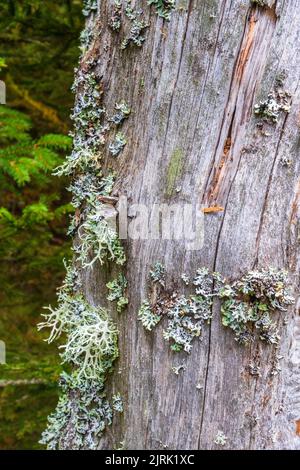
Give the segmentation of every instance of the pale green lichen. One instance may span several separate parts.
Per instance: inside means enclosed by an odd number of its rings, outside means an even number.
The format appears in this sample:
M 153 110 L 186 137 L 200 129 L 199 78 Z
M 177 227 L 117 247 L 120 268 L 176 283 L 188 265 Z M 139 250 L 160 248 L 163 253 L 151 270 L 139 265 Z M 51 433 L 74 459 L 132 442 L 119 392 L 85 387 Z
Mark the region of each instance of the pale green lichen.
M 261 118 L 267 122 L 276 124 L 278 121 L 281 112 L 288 113 L 290 112 L 291 105 L 290 104 L 290 94 L 287 92 L 277 88 L 277 89 L 269 94 L 266 100 L 260 102 L 254 106 L 254 112 L 256 116 Z
M 254 341 L 255 337 L 255 332 L 258 332 L 258 338 L 270 344 L 278 344 L 280 337 L 276 324 L 272 321 L 271 316 L 275 311 L 286 311 L 287 307 L 293 304 L 294 300 L 287 288 L 287 272 L 282 270 L 269 269 L 260 271 L 251 271 L 230 286 L 226 285 L 221 289 L 219 294 L 222 301 L 221 312 L 223 325 L 233 330 L 236 341 L 242 344 L 248 344 Z
M 270 315 L 277 311 L 286 311 L 287 307 L 293 304 L 294 300 L 287 288 L 288 279 L 285 271 L 272 269 L 257 271 L 251 271 L 237 281 L 230 284 L 217 272 L 210 273 L 207 268 L 200 268 L 193 280 L 193 285 L 195 289 L 195 295 L 188 296 L 174 292 L 170 294 L 162 289 L 155 297 L 154 302 L 144 301 L 138 316 L 147 330 L 151 330 L 158 324 L 163 317 L 167 317 L 167 326 L 163 331 L 163 337 L 170 342 L 172 351 L 183 351 L 190 353 L 195 338 L 200 338 L 204 324 L 209 323 L 212 317 L 213 303 L 215 297 L 221 301 L 221 312 L 223 325 L 233 330 L 236 341 L 245 345 L 255 340 L 255 332 L 258 332 L 258 338 L 268 343 L 277 345 L 280 338 L 278 330 Z M 183 282 L 187 279 L 184 275 Z
M 70 375 L 63 373 L 60 379 L 61 394 L 55 411 L 48 418 L 48 425 L 42 436 L 40 443 L 46 445 L 48 450 L 76 450 L 83 449 L 96 450 L 99 440 L 107 425 L 111 425 L 113 414 L 112 409 L 105 396 L 103 382 L 99 381 L 88 381 L 78 378 L 76 371 Z
M 117 313 L 121 313 L 124 308 L 128 305 L 128 299 L 126 296 L 126 291 L 128 283 L 124 275 L 120 273 L 117 279 L 114 280 L 110 282 L 106 285 L 108 289 L 110 292 L 107 298 L 108 300 L 112 302 L 116 301 L 117 303 Z
M 119 412 L 119 413 L 123 413 L 124 409 L 122 397 L 121 397 L 120 393 L 113 395 L 112 400 L 112 406 L 113 410 Z
M 98 1 L 96 0 L 83 0 L 83 8 L 82 12 L 84 16 L 89 16 L 93 13 L 97 11 L 98 7 Z
M 227 437 L 223 432 L 219 430 L 215 438 L 214 443 L 221 446 L 225 446 L 227 442 Z
M 109 26 L 115 31 L 119 31 L 121 27 L 122 21 L 122 2 L 118 0 L 115 0 L 114 2 L 114 6 L 111 18 L 110 17 Z
M 131 26 L 130 30 L 127 36 L 122 40 L 121 45 L 121 49 L 123 50 L 127 48 L 128 46 L 132 44 L 138 47 L 142 46 L 145 40 L 144 32 L 149 26 L 150 25 L 143 20 L 138 19 L 134 19 Z
M 117 112 L 108 120 L 118 125 L 121 124 L 124 120 L 128 118 L 131 112 L 131 110 L 128 104 L 124 101 L 123 101 L 119 103 L 116 103 L 115 108 Z
M 157 282 L 164 286 L 165 280 L 165 269 L 163 265 L 159 262 L 157 262 L 154 266 L 152 270 L 150 272 L 150 277 L 153 282 Z
M 125 137 L 123 133 L 118 132 L 115 137 L 114 141 L 109 145 L 109 150 L 111 154 L 115 157 L 118 156 L 125 146 L 127 142 L 126 138 Z
M 152 5 L 155 7 L 157 15 L 168 21 L 170 20 L 171 11 L 175 9 L 176 0 L 148 0 L 148 5 Z
M 110 120 L 102 103 L 102 83 L 94 72 L 95 60 L 85 56 L 89 48 L 93 44 L 95 31 L 89 21 L 81 36 L 81 58 L 85 60 L 85 67 L 77 70 L 73 90 L 77 94 L 72 116 L 74 127 L 72 152 L 63 165 L 56 170 L 56 175 L 72 175 L 72 181 L 69 189 L 73 195 L 72 204 L 77 209 L 69 230 L 72 234 L 77 233 L 74 251 L 77 255 L 73 265 L 66 266 L 67 272 L 63 285 L 58 291 L 58 304 L 56 308 L 48 307 L 49 312 L 43 315 L 44 321 L 39 324 L 38 329 L 50 328 L 49 343 L 61 337 L 66 340 L 60 347 L 62 360 L 73 371 L 69 374 L 63 373 L 60 381 L 61 393 L 56 410 L 49 418 L 47 428 L 43 434 L 41 442 L 51 449 L 96 449 L 100 437 L 106 426 L 112 423 L 113 410 L 121 411 L 121 398 L 116 394 L 112 399 L 112 408 L 106 398 L 105 391 L 105 381 L 118 355 L 117 339 L 118 331 L 107 311 L 99 306 L 93 306 L 85 299 L 80 278 L 80 269 L 92 267 L 97 260 L 102 264 L 111 260 L 118 264 L 125 264 L 125 255 L 114 225 L 115 210 L 109 199 L 115 180 L 114 174 L 102 171 L 101 166 L 102 155 L 106 150 L 107 137 L 113 126 L 120 126 L 130 113 L 129 107 L 123 100 L 115 105 L 116 112 Z M 85 0 L 83 14 L 89 16 L 98 10 L 98 1 Z M 119 296 L 114 289 L 110 294 L 117 299 L 117 309 L 123 308 L 127 300 Z
M 150 331 L 160 322 L 161 318 L 161 316 L 154 313 L 148 301 L 144 301 L 142 304 L 138 313 L 138 319 L 139 319 L 146 330 Z
M 82 263 L 83 267 L 92 267 L 97 260 L 101 265 L 107 260 L 111 260 L 119 265 L 123 265 L 126 260 L 125 254 L 114 225 L 114 212 L 111 219 L 107 217 L 106 205 L 101 203 L 100 201 L 94 201 L 87 214 L 84 223 L 79 227 L 78 234 L 80 242 L 74 249 L 78 256 L 78 260 Z

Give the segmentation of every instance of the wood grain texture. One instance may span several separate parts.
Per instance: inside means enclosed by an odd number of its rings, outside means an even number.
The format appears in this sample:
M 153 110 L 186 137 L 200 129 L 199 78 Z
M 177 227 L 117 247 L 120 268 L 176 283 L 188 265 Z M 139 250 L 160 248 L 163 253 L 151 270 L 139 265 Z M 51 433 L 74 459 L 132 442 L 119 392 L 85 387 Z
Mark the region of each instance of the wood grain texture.
M 124 414 L 116 419 L 99 444 L 99 448 L 117 448 L 123 440 L 126 449 L 219 449 L 214 442 L 218 429 L 228 437 L 225 449 L 300 449 L 300 439 L 297 426 L 300 418 L 300 340 L 299 305 L 277 319 L 281 329 L 282 373 L 271 377 L 270 370 L 275 352 L 271 347 L 254 344 L 250 349 L 237 345 L 231 332 L 221 326 L 218 303 L 214 304 L 214 316 L 210 326 L 204 329 L 202 342 L 195 342 L 190 356 L 173 354 L 162 337 L 162 324 L 151 333 L 146 333 L 137 318 L 138 308 L 147 295 L 147 278 L 150 266 L 160 260 L 167 268 L 167 289 L 176 289 L 182 272 L 193 274 L 198 267 L 205 266 L 218 271 L 234 280 L 251 268 L 284 267 L 289 270 L 295 296 L 299 290 L 299 223 L 300 73 L 300 9 L 297 0 L 270 1 L 267 9 L 252 7 L 248 0 L 180 0 L 168 23 L 157 17 L 145 0 L 141 2 L 150 25 L 143 48 L 119 49 L 120 35 L 111 31 L 107 25 L 113 2 L 102 0 L 99 4 L 97 44 L 91 53 L 99 60 L 96 71 L 104 84 L 104 101 L 108 111 L 112 111 L 115 103 L 123 99 L 131 105 L 133 112 L 122 128 L 129 142 L 114 164 L 118 176 L 114 196 L 126 195 L 130 203 L 197 202 L 205 207 L 218 206 L 225 210 L 205 214 L 205 237 L 203 249 L 189 252 L 182 241 L 154 240 L 124 242 L 128 260 L 125 273 L 129 283 L 129 307 L 121 316 L 114 315 L 120 332 L 120 358 L 108 386 L 111 393 L 119 391 L 124 398 Z M 267 96 L 282 71 L 286 76 L 284 87 L 292 93 L 292 107 L 289 115 L 282 114 L 277 125 L 264 127 L 270 135 L 263 135 L 253 114 L 254 104 Z M 105 283 L 114 275 L 110 268 L 85 271 L 86 296 L 93 303 L 107 304 Z M 183 190 L 166 195 L 168 169 L 173 153 L 180 151 L 184 163 L 175 181 Z M 262 377 L 251 377 L 245 368 L 254 359 L 260 364 Z M 171 370 L 171 366 L 185 362 L 186 370 L 177 377 Z M 287 155 L 293 162 L 288 168 L 279 163 Z M 106 154 L 105 165 L 110 166 L 113 160 Z

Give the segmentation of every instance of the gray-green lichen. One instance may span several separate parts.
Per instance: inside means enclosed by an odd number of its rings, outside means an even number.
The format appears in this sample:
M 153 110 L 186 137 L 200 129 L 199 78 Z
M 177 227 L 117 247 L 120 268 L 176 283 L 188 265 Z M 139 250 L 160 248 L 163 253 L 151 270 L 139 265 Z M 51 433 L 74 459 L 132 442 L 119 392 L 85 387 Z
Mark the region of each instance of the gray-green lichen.
M 112 406 L 113 410 L 119 412 L 119 413 L 123 413 L 124 409 L 122 397 L 121 397 L 120 393 L 113 395 L 112 400 Z
M 280 338 L 278 330 L 271 316 L 277 311 L 285 312 L 288 306 L 294 304 L 294 298 L 289 294 L 287 271 L 271 269 L 258 271 L 250 271 L 238 281 L 230 283 L 218 273 L 214 272 L 210 273 L 207 268 L 200 268 L 192 281 L 196 293 L 188 296 L 174 292 L 170 292 L 166 289 L 164 283 L 160 286 L 160 290 L 143 302 L 138 316 L 145 328 L 151 331 L 165 316 L 166 320 L 166 326 L 163 332 L 164 339 L 171 343 L 171 350 L 176 351 L 183 351 L 190 353 L 194 339 L 201 337 L 203 326 L 211 321 L 214 298 L 221 300 L 221 308 L 222 324 L 233 331 L 237 342 L 245 345 L 254 341 L 256 337 L 269 344 L 277 345 Z M 157 275 L 153 276 L 157 269 L 152 271 L 152 283 L 158 282 Z M 182 280 L 186 285 L 186 274 Z
M 121 27 L 122 21 L 122 1 L 116 0 L 115 0 L 112 15 L 109 22 L 110 27 L 115 31 L 119 31 Z
M 148 5 L 152 5 L 155 7 L 157 15 L 168 21 L 170 20 L 171 11 L 175 9 L 176 0 L 148 0 Z
M 230 328 L 234 332 L 236 341 L 242 344 L 248 344 L 254 341 L 257 332 L 259 339 L 270 344 L 278 344 L 280 338 L 278 330 L 271 317 L 275 311 L 285 312 L 288 306 L 294 303 L 294 299 L 290 294 L 287 287 L 288 281 L 287 274 L 284 270 L 277 271 L 273 269 L 258 271 L 251 271 L 240 279 L 231 285 L 227 284 L 220 291 L 219 295 L 222 300 L 221 312 L 223 325 Z
M 219 430 L 215 438 L 214 442 L 216 445 L 225 446 L 227 442 L 227 437 L 223 432 Z
M 64 344 L 60 346 L 62 361 L 72 365 L 72 374 L 63 373 L 60 380 L 61 394 L 55 411 L 48 419 L 48 425 L 42 436 L 41 443 L 46 444 L 48 449 L 96 449 L 96 442 L 104 430 L 107 424 L 111 424 L 112 418 L 112 410 L 105 396 L 104 387 L 107 373 L 112 370 L 113 364 L 118 355 L 117 341 L 118 337 L 117 329 L 104 308 L 91 306 L 82 295 L 78 271 L 74 266 L 69 265 L 64 283 L 58 292 L 58 305 L 56 309 L 49 307 L 49 313 L 44 314 L 45 321 L 38 325 L 38 329 L 49 328 L 50 334 L 47 341 L 51 342 L 58 339 L 63 333 L 66 339 Z
M 170 343 L 170 346 L 173 351 L 179 351 L 183 350 L 188 353 L 191 351 L 193 339 L 201 337 L 202 328 L 205 323 L 210 321 L 212 314 L 211 309 L 213 296 L 216 295 L 213 288 L 214 280 L 215 275 L 210 275 L 208 270 L 204 268 L 198 270 L 194 278 L 193 283 L 195 291 L 195 295 L 186 296 L 176 292 L 168 293 L 164 288 L 164 269 L 160 263 L 156 263 L 150 274 L 153 283 L 160 282 L 161 286 L 161 292 L 155 298 L 155 302 L 151 304 L 149 300 L 145 300 L 142 304 L 138 316 L 145 328 L 151 331 L 165 316 L 167 320 L 167 325 L 163 332 L 164 339 Z M 159 274 L 163 272 L 163 277 Z
M 125 277 L 121 272 L 118 277 L 106 285 L 107 287 L 110 292 L 107 298 L 108 300 L 112 302 L 116 302 L 117 308 L 117 313 L 121 313 L 123 309 L 127 306 L 128 302 L 128 298 L 126 296 L 126 291 L 128 283 Z
M 121 49 L 123 50 L 127 48 L 130 44 L 132 44 L 138 47 L 142 46 L 145 40 L 145 37 L 144 33 L 145 31 L 149 26 L 150 25 L 143 20 L 141 19 L 134 19 L 130 28 L 130 30 L 126 37 L 122 40 L 121 45 Z
M 118 156 L 125 146 L 127 142 L 127 141 L 123 133 L 119 132 L 118 132 L 115 137 L 114 141 L 109 145 L 109 150 L 111 154 L 115 157 Z
M 95 450 L 100 438 L 106 427 L 112 423 L 113 413 L 112 408 L 105 396 L 103 381 L 88 381 L 78 378 L 76 373 L 70 374 L 62 373 L 59 385 L 60 385 L 61 393 L 55 412 L 49 416 L 47 429 L 43 433 L 40 443 L 46 445 L 48 450 L 76 450 L 80 449 Z
M 131 110 L 128 104 L 124 101 L 115 104 L 116 113 L 108 120 L 118 125 L 121 124 L 123 121 L 129 117 Z
M 277 123 L 281 112 L 288 113 L 290 112 L 291 104 L 291 95 L 280 87 L 276 86 L 274 90 L 268 96 L 266 100 L 260 102 L 254 106 L 254 112 L 256 116 L 267 122 L 275 124 Z
M 123 407 L 120 394 L 112 396 L 112 406 L 106 398 L 105 385 L 107 375 L 112 369 L 118 354 L 117 340 L 118 331 L 107 310 L 99 306 L 92 305 L 86 300 L 80 278 L 81 268 L 91 268 L 96 261 L 101 264 L 112 261 L 120 265 L 125 264 L 125 254 L 115 228 L 115 212 L 113 198 L 108 197 L 112 194 L 115 177 L 113 173 L 102 169 L 101 161 L 103 154 L 109 150 L 108 139 L 111 131 L 120 126 L 130 113 L 130 108 L 125 101 L 116 102 L 114 115 L 110 119 L 103 104 L 102 83 L 94 71 L 96 63 L 94 59 L 88 57 L 89 48 L 93 44 L 95 32 L 88 22 L 81 36 L 81 58 L 86 65 L 76 72 L 73 90 L 77 94 L 72 115 L 74 125 L 72 153 L 66 159 L 64 164 L 56 170 L 56 174 L 71 176 L 72 180 L 68 189 L 72 194 L 72 204 L 77 209 L 68 233 L 76 236 L 74 247 L 75 258 L 72 263 L 66 266 L 66 275 L 64 283 L 58 291 L 58 303 L 56 308 L 49 307 L 43 322 L 39 324 L 38 329 L 50 328 L 49 343 L 59 338 L 64 340 L 60 347 L 62 361 L 71 372 L 62 374 L 60 382 L 61 393 L 57 407 L 53 414 L 49 416 L 47 428 L 43 434 L 41 442 L 51 449 L 96 449 L 99 438 L 107 425 L 111 424 L 114 410 L 120 412 Z M 127 303 L 124 292 L 128 282 L 120 275 L 115 282 L 109 285 L 110 298 L 117 301 L 117 309 L 121 310 Z M 97 1 L 86 0 L 84 4 L 83 14 L 88 17 L 97 11 Z
M 83 0 L 83 8 L 82 12 L 84 16 L 88 17 L 89 16 L 93 13 L 97 11 L 98 5 L 97 7 L 98 1 L 96 0 Z

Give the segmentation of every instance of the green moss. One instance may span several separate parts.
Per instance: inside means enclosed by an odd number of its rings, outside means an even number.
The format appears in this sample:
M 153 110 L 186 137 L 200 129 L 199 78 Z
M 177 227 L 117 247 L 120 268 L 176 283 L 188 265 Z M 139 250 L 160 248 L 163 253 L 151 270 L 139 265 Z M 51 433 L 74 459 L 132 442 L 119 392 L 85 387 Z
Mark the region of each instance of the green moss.
M 183 168 L 183 156 L 184 158 L 183 150 L 179 148 L 176 148 L 173 152 L 167 169 L 166 186 L 166 196 L 171 197 L 175 189 L 175 185 L 177 180 L 181 176 Z

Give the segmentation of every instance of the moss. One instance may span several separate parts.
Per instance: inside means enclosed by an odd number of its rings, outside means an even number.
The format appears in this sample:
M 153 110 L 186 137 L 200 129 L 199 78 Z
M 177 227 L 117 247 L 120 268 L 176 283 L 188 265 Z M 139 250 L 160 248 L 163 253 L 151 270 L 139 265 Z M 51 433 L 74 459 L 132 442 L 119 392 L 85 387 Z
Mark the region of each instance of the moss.
M 166 187 L 166 193 L 167 197 L 171 197 L 175 189 L 176 182 L 181 175 L 183 170 L 183 159 L 184 157 L 183 150 L 179 148 L 176 148 L 173 152 L 167 168 Z

